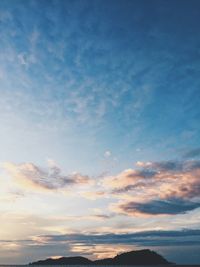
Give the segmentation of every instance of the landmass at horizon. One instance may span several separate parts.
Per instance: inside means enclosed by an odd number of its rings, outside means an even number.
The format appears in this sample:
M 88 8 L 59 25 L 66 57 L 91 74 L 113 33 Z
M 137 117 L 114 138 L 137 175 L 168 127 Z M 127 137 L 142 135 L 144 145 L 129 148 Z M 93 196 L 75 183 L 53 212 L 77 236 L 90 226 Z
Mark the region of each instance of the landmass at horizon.
M 148 249 L 162 255 L 167 261 L 179 264 L 200 264 L 200 46 L 200 0 L 14 0 L 0 0 L 0 223 L 0 264 L 26 264 L 40 259 L 81 256 L 92 261 L 114 257 L 120 253 Z
M 29 264 L 34 266 L 41 265 L 88 265 L 86 266 L 93 265 L 110 266 L 119 265 L 123 266 L 123 265 L 127 266 L 128 265 L 158 265 L 156 266 L 163 265 L 169 265 L 173 264 L 169 262 L 160 255 L 153 251 L 147 249 L 143 250 L 131 251 L 119 254 L 112 258 L 107 258 L 93 261 L 81 256 L 71 257 L 63 257 L 55 259 L 49 258 L 50 259 L 40 260 Z

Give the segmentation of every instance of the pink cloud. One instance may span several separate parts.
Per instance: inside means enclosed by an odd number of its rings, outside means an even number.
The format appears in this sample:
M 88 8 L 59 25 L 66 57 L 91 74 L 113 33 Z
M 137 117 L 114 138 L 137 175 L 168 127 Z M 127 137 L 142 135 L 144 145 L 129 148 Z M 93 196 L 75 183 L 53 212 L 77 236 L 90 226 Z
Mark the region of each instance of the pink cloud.
M 164 162 L 151 162 L 143 163 L 136 164 L 142 168 L 138 169 L 128 169 L 115 176 L 105 178 L 103 183 L 105 187 L 109 188 L 112 194 L 120 199 L 119 203 L 112 205 L 112 209 L 116 212 L 120 212 L 133 215 L 142 214 L 150 214 L 154 215 L 161 214 L 173 214 L 184 213 L 195 208 L 199 207 L 200 195 L 200 163 L 197 161 L 191 161 L 179 162 L 168 161 Z M 166 212 L 162 211 L 161 208 L 165 208 Z M 158 208 L 158 212 L 156 211 L 156 207 Z
M 50 165 L 49 168 L 42 168 L 32 163 L 26 163 L 16 164 L 9 162 L 5 162 L 2 166 L 5 171 L 14 179 L 17 184 L 25 188 L 37 189 L 46 190 L 53 190 L 60 189 L 71 186 L 75 185 L 79 185 L 88 184 L 91 180 L 87 175 L 83 175 L 78 173 L 73 173 L 68 175 L 64 175 L 59 167 L 55 165 Z

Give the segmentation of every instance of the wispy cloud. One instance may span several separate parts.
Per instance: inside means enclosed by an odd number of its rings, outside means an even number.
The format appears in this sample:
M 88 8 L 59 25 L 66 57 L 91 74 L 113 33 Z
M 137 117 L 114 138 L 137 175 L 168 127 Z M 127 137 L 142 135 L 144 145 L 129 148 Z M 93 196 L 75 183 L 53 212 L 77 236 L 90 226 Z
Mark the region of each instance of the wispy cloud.
M 93 190 L 92 192 L 92 190 L 90 191 L 83 192 L 81 193 L 83 197 L 93 200 L 95 200 L 99 198 L 103 198 L 108 197 L 108 196 L 105 191 L 97 191 Z
M 46 169 L 38 166 L 32 163 L 28 163 L 16 164 L 9 162 L 7 162 L 2 164 L 3 169 L 14 179 L 16 183 L 23 187 L 28 188 L 35 189 L 54 190 L 72 186 L 75 185 L 82 185 L 87 184 L 92 180 L 88 176 L 79 174 L 80 173 L 75 173 L 67 175 L 62 174 L 61 170 L 58 166 L 54 165 L 48 166 L 50 167 Z

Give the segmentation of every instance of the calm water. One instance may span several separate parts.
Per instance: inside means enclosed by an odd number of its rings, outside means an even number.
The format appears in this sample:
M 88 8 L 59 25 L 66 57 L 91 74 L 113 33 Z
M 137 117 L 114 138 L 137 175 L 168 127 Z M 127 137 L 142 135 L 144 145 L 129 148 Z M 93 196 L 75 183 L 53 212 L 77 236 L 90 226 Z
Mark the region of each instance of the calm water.
M 36 265 L 30 266 L 32 265 L 12 265 L 4 264 L 0 264 L 0 267 L 169 267 L 166 265 L 147 265 L 149 266 L 141 265 L 132 265 L 134 266 L 128 265 L 113 265 L 115 266 L 107 265 Z M 200 265 L 170 265 L 170 267 L 179 267 L 184 266 L 184 267 L 188 266 L 189 267 L 193 266 L 195 267 L 199 266 L 200 267 Z
M 0 267 L 168 267 L 168 265 L 147 265 L 149 266 L 141 265 L 132 265 L 134 266 L 128 265 L 113 265 L 115 266 L 107 265 L 4 265 L 0 264 Z M 183 267 L 190 266 L 196 266 L 194 267 L 200 266 L 200 265 L 170 265 L 170 267 L 178 267 L 185 266 Z

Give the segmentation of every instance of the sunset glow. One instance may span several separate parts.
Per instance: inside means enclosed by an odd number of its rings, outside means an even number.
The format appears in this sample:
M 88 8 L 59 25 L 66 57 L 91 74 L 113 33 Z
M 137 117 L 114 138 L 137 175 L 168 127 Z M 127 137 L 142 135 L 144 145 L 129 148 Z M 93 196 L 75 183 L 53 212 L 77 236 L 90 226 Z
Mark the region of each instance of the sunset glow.
M 111 257 L 121 252 L 144 248 L 152 249 L 167 257 L 169 261 L 179 263 L 200 263 L 200 153 L 200 30 L 200 1 L 196 0 L 124 0 L 0 0 L 0 193 L 0 264 L 23 264 L 50 257 L 55 259 L 64 256 L 82 255 L 91 259 Z

